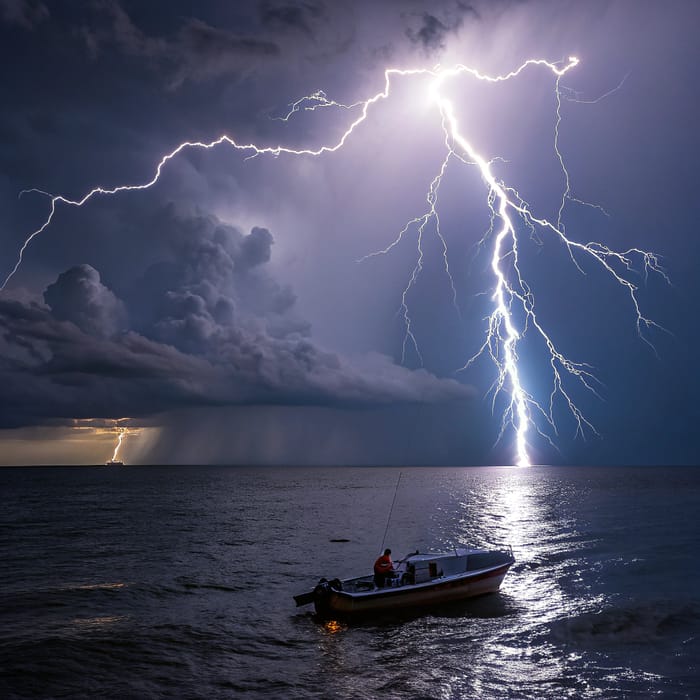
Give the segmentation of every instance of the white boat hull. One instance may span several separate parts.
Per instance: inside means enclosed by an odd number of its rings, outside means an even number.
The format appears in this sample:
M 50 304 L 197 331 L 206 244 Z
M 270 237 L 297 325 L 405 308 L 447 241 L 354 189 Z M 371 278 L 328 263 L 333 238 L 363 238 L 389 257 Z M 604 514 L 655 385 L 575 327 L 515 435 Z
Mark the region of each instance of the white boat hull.
M 378 588 L 372 583 L 371 577 L 361 577 L 343 581 L 322 579 L 312 593 L 295 596 L 298 605 L 313 602 L 318 615 L 325 617 L 352 617 L 412 609 L 428 608 L 498 591 L 503 580 L 514 560 L 511 549 L 501 551 L 463 550 L 447 553 L 410 555 L 402 563 L 398 574 L 386 587 Z
M 444 603 L 453 602 L 498 591 L 510 565 L 510 563 L 490 572 L 481 572 L 451 577 L 435 582 L 407 587 L 393 588 L 361 594 L 349 594 L 331 590 L 327 598 L 317 598 L 314 602 L 317 614 L 326 616 L 330 613 L 348 616 L 396 611 L 414 608 L 430 607 Z

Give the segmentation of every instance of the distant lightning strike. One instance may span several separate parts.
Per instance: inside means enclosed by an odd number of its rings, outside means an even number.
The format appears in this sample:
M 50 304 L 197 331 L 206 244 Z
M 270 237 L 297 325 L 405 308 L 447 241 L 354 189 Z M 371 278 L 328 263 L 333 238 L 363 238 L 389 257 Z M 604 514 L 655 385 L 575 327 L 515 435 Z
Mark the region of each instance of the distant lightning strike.
M 592 259 L 628 293 L 633 307 L 638 334 L 648 343 L 643 331 L 658 325 L 642 314 L 637 296 L 637 286 L 625 275 L 636 270 L 635 263 L 641 259 L 644 275 L 654 271 L 668 280 L 655 254 L 634 248 L 619 253 L 598 242 L 580 243 L 566 236 L 562 218 L 567 200 L 601 209 L 571 195 L 570 178 L 559 145 L 562 94 L 568 100 L 581 101 L 576 94 L 560 85 L 561 78 L 579 63 L 573 56 L 561 64 L 531 58 L 510 73 L 491 77 L 461 63 L 450 68 L 416 69 L 385 69 L 383 90 L 365 100 L 346 105 L 329 99 L 324 91 L 317 91 L 292 103 L 287 114 L 276 119 L 287 122 L 297 113 L 326 108 L 358 113 L 336 142 L 312 148 L 294 149 L 283 145 L 267 146 L 237 142 L 226 134 L 210 142 L 183 142 L 160 160 L 151 179 L 144 183 L 94 188 L 78 200 L 29 189 L 50 198 L 49 213 L 42 225 L 27 236 L 21 248 L 15 265 L 0 288 L 4 289 L 20 267 L 29 243 L 52 223 L 58 204 L 80 207 L 97 195 L 114 195 L 122 192 L 148 189 L 158 181 L 165 166 L 182 151 L 192 148 L 210 149 L 224 144 L 249 154 L 248 158 L 266 155 L 319 156 L 340 150 L 357 127 L 367 120 L 372 105 L 389 98 L 393 77 L 423 76 L 431 78 L 429 96 L 439 112 L 446 150 L 440 169 L 430 182 L 424 213 L 408 221 L 390 245 L 361 259 L 389 253 L 414 227 L 417 234 L 417 260 L 401 298 L 401 312 L 405 327 L 402 362 L 410 345 L 422 363 L 422 358 L 409 311 L 408 296 L 423 268 L 423 237 L 429 226 L 441 242 L 445 270 L 451 286 L 453 302 L 457 307 L 457 293 L 448 262 L 447 243 L 441 231 L 437 201 L 442 178 L 453 159 L 477 168 L 487 189 L 486 202 L 490 212 L 491 226 L 478 245 L 492 241 L 491 266 L 494 282 L 492 297 L 493 310 L 488 318 L 485 339 L 481 347 L 462 369 L 468 367 L 479 357 L 487 353 L 496 367 L 497 377 L 493 384 L 493 406 L 501 393 L 509 397 L 502 419 L 499 440 L 510 426 L 515 432 L 516 464 L 529 466 L 528 433 L 533 430 L 553 444 L 551 438 L 540 429 L 537 417 L 542 417 L 555 433 L 554 406 L 557 397 L 562 398 L 575 420 L 578 434 L 596 430 L 576 406 L 564 386 L 563 377 L 569 375 L 595 393 L 595 378 L 587 364 L 572 361 L 562 354 L 536 315 L 534 294 L 520 270 L 517 221 L 534 236 L 538 230 L 552 234 L 565 245 L 573 264 L 583 273 L 577 256 L 584 255 Z M 553 149 L 561 169 L 564 185 L 555 223 L 536 216 L 515 188 L 498 179 L 491 170 L 498 157 L 485 158 L 462 133 L 452 101 L 442 93 L 445 81 L 465 74 L 483 82 L 499 83 L 514 79 L 529 67 L 543 67 L 553 74 L 556 102 Z M 518 366 L 518 344 L 528 329 L 540 336 L 547 349 L 552 380 L 549 404 L 544 408 L 523 385 Z M 117 456 L 126 432 L 121 429 L 113 459 Z
M 123 442 L 128 433 L 128 429 L 123 427 L 118 429 L 118 434 L 117 443 L 115 447 L 111 461 L 116 461 L 118 458 L 118 454 L 121 448 Z

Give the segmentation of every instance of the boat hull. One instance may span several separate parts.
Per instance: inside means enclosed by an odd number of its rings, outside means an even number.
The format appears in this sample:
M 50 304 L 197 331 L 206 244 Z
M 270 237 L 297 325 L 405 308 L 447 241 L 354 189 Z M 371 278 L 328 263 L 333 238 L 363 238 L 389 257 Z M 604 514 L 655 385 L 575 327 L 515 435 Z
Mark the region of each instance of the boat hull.
M 315 595 L 314 603 L 317 614 L 323 617 L 335 616 L 344 617 L 355 617 L 411 609 L 425 608 L 462 600 L 498 591 L 503 580 L 513 561 L 488 570 L 465 573 L 434 580 L 424 584 L 382 589 L 365 593 L 348 593 L 330 588 L 322 595 Z

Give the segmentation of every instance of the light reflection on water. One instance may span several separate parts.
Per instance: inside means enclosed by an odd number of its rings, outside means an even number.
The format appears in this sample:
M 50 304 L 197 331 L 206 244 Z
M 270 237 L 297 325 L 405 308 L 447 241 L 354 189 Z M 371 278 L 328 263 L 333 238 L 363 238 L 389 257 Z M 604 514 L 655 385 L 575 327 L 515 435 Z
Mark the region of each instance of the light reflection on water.
M 455 484 L 451 497 L 458 502 L 456 535 L 459 541 L 485 545 L 511 544 L 517 561 L 504 580 L 499 596 L 503 604 L 502 617 L 494 617 L 491 624 L 482 626 L 485 636 L 475 639 L 469 662 L 470 674 L 456 674 L 443 686 L 440 697 L 458 697 L 463 693 L 492 695 L 494 684 L 512 688 L 527 680 L 528 686 L 545 688 L 552 683 L 560 687 L 561 697 L 576 696 L 583 686 L 579 681 L 572 688 L 561 687 L 570 673 L 568 663 L 577 659 L 562 654 L 560 649 L 546 640 L 549 624 L 564 617 L 573 616 L 604 603 L 603 595 L 581 595 L 586 569 L 585 555 L 586 535 L 566 512 L 569 502 L 576 497 L 570 487 L 546 485 L 529 470 L 504 467 L 495 479 L 491 479 L 487 489 L 474 488 L 475 472 L 466 469 L 462 474 L 462 484 Z M 574 590 L 564 588 L 563 582 L 574 582 Z M 462 633 L 470 624 L 455 624 Z M 487 687 L 481 679 L 489 679 Z
M 337 634 L 347 629 L 347 625 L 337 620 L 323 620 L 323 627 L 325 631 L 331 634 Z
M 397 509 L 395 527 L 390 531 L 393 538 L 424 536 L 419 527 L 427 525 L 437 548 L 448 550 L 459 543 L 480 546 L 512 545 L 517 560 L 504 580 L 500 593 L 453 605 L 429 615 L 382 623 L 377 630 L 386 636 L 385 648 L 378 652 L 381 659 L 392 658 L 394 663 L 410 664 L 413 658 L 429 659 L 434 668 L 422 681 L 405 678 L 406 686 L 429 697 L 449 698 L 472 697 L 511 697 L 517 687 L 516 697 L 600 697 L 602 692 L 592 687 L 587 679 L 590 662 L 575 650 L 562 648 L 560 641 L 552 637 L 552 625 L 601 609 L 610 601 L 594 585 L 599 574 L 587 555 L 599 540 L 577 510 L 589 487 L 564 480 L 542 478 L 541 470 L 504 468 L 496 470 L 453 470 L 431 484 L 433 494 L 429 517 L 419 518 L 414 493 L 405 494 L 400 503 L 408 504 L 406 510 Z M 357 638 L 367 631 L 350 627 L 332 641 L 356 653 Z M 424 475 L 418 470 L 402 477 L 406 490 L 411 489 L 411 480 L 421 485 Z M 358 697 L 362 696 L 363 683 L 359 677 L 348 686 Z
M 16 475 L 2 483 L 8 535 L 0 543 L 4 572 L 1 696 L 8 687 L 29 697 L 83 696 L 86 667 L 107 697 L 368 698 L 589 698 L 700 697 L 700 602 L 697 590 L 699 535 L 696 523 L 700 470 L 656 470 L 532 468 L 405 468 L 397 491 L 398 469 L 151 469 L 121 471 L 54 470 Z M 386 543 L 397 554 L 463 545 L 512 545 L 516 559 L 499 592 L 424 613 L 352 624 L 319 621 L 306 609 L 296 609 L 291 596 L 310 590 L 321 576 L 342 578 L 371 572 L 396 492 Z
M 110 616 L 103 616 L 87 618 L 77 618 L 72 621 L 72 624 L 79 629 L 89 630 L 102 630 L 110 626 L 127 621 L 127 616 L 118 616 L 112 615 Z

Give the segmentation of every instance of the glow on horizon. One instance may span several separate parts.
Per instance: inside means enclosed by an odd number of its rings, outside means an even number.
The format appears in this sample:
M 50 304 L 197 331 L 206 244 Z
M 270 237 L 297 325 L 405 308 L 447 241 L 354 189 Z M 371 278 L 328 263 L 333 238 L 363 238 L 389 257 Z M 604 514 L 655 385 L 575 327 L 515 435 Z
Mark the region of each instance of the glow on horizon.
M 431 222 L 443 248 L 444 267 L 452 288 L 453 302 L 456 306 L 456 288 L 449 268 L 447 244 L 441 232 L 437 198 L 443 175 L 454 160 L 477 168 L 486 188 L 486 205 L 490 211 L 491 227 L 482 239 L 482 244 L 492 237 L 491 267 L 494 283 L 492 296 L 493 310 L 488 318 L 485 339 L 479 350 L 461 369 L 466 369 L 481 355 L 488 354 L 496 369 L 497 377 L 493 385 L 493 408 L 501 392 L 510 397 L 502 417 L 498 442 L 510 425 L 515 433 L 515 461 L 518 466 L 530 466 L 528 436 L 534 432 L 554 446 L 552 438 L 540 429 L 535 417 L 540 416 L 556 435 L 554 404 L 557 396 L 563 399 L 576 423 L 576 434 L 583 436 L 586 430 L 597 431 L 575 405 L 561 378 L 567 374 L 595 393 L 594 378 L 587 364 L 570 360 L 559 351 L 552 337 L 541 324 L 536 314 L 534 294 L 519 268 L 517 220 L 531 231 L 538 228 L 555 236 L 565 245 L 574 266 L 581 272 L 577 254 L 589 256 L 628 293 L 634 310 L 637 332 L 648 343 L 642 332 L 657 325 L 642 314 L 636 294 L 638 288 L 627 276 L 639 259 L 645 275 L 651 271 L 666 276 L 655 254 L 635 248 L 622 252 L 615 251 L 600 242 L 581 243 L 567 237 L 562 222 L 564 207 L 568 200 L 580 201 L 571 196 L 569 174 L 559 147 L 559 128 L 561 120 L 561 78 L 579 63 L 575 56 L 560 64 L 541 59 L 529 59 L 508 73 L 491 77 L 461 63 L 448 68 L 384 69 L 384 89 L 364 100 L 345 104 L 329 99 L 323 91 L 317 91 L 294 102 L 281 121 L 287 121 L 298 113 L 323 108 L 343 110 L 355 115 L 337 141 L 310 148 L 295 149 L 283 145 L 267 146 L 238 142 L 225 133 L 211 142 L 184 141 L 160 159 L 151 178 L 142 183 L 93 188 L 80 198 L 73 199 L 36 189 L 30 190 L 50 198 L 49 213 L 41 225 L 27 236 L 19 251 L 17 261 L 0 288 L 4 289 L 19 269 L 29 244 L 51 224 L 59 204 L 80 207 L 97 195 L 115 195 L 122 192 L 148 189 L 158 181 L 165 166 L 183 150 L 191 148 L 211 149 L 224 144 L 248 154 L 246 158 L 283 155 L 317 157 L 340 150 L 357 127 L 368 119 L 372 105 L 390 97 L 392 80 L 397 77 L 427 76 L 431 79 L 428 97 L 439 113 L 446 151 L 440 170 L 433 178 L 426 196 L 427 208 L 424 214 L 409 221 L 390 245 L 365 257 L 388 253 L 412 227 L 417 231 L 417 262 L 402 295 L 401 311 L 405 326 L 403 358 L 410 343 L 422 361 L 418 343 L 413 330 L 407 297 L 423 268 L 422 236 Z M 564 185 L 556 223 L 536 216 L 514 187 L 495 177 L 491 167 L 493 161 L 480 153 L 461 131 L 453 103 L 444 93 L 446 80 L 466 75 L 479 81 L 502 83 L 519 77 L 526 69 L 542 67 L 553 74 L 557 109 L 552 146 L 561 168 Z M 523 384 L 518 365 L 518 344 L 527 329 L 540 335 L 547 349 L 552 381 L 548 407 L 541 405 Z M 513 312 L 515 304 L 526 320 L 519 326 Z M 118 455 L 125 433 L 120 431 L 113 459 Z
M 3 448 L 0 457 L 0 466 L 51 466 L 56 465 L 103 466 L 108 456 L 114 452 L 116 430 L 112 419 L 75 419 L 68 425 L 32 426 L 0 430 Z M 135 426 L 131 424 L 127 427 L 129 442 L 128 446 L 124 438 L 120 454 L 127 448 L 130 463 L 141 463 L 142 459 L 158 441 L 161 430 L 155 426 Z

